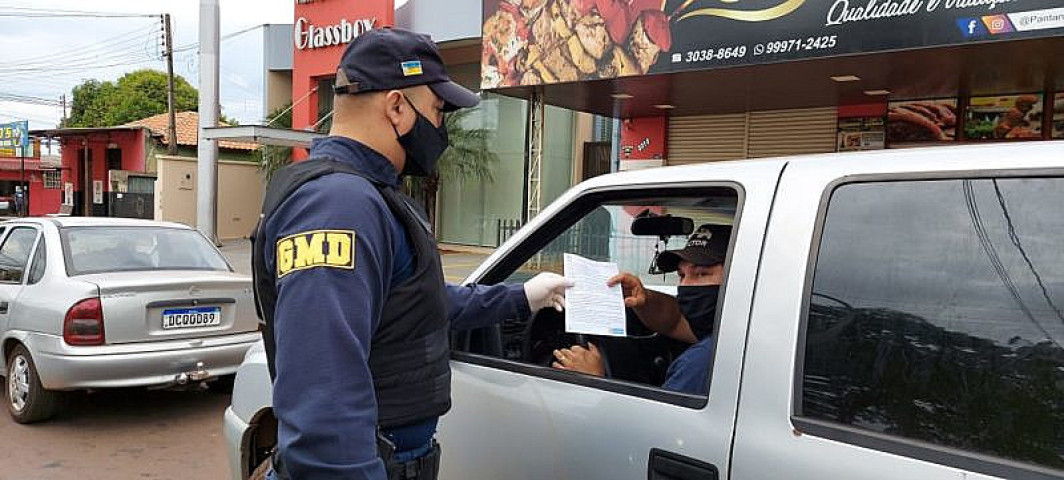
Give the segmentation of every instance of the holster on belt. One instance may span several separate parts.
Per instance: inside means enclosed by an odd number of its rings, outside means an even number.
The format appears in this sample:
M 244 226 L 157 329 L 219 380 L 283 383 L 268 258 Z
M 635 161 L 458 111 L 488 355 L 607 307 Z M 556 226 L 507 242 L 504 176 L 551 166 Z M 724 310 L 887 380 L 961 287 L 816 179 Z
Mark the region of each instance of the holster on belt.
M 439 471 L 441 454 L 441 448 L 434 438 L 432 441 L 432 446 L 426 454 L 419 458 L 404 462 L 396 461 L 395 445 L 382 434 L 377 434 L 378 453 L 385 465 L 389 480 L 437 480 Z

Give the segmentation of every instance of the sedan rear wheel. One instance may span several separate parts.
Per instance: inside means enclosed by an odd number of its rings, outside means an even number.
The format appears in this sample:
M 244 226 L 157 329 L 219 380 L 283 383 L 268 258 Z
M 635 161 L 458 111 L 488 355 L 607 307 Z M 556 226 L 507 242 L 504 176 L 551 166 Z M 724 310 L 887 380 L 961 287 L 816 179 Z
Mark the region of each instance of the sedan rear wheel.
M 58 397 L 58 393 L 44 389 L 41 383 L 32 359 L 25 347 L 20 345 L 15 347 L 8 358 L 7 387 L 8 408 L 12 417 L 17 423 L 26 424 L 47 420 L 55 414 Z

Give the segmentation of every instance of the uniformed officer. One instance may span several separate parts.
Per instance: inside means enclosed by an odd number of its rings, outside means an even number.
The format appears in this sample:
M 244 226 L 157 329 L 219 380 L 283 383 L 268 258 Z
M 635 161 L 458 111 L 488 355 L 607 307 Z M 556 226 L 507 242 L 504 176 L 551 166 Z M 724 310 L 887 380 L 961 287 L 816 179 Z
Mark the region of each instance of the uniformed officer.
M 656 260 L 661 272 L 677 272 L 680 280 L 676 297 L 645 288 L 639 277 L 630 273 L 622 273 L 610 279 L 609 286 L 621 284 L 626 306 L 633 309 L 643 324 L 658 333 L 691 345 L 669 365 L 662 388 L 691 394 L 704 395 L 708 394 L 708 377 L 713 348 L 713 330 L 720 287 L 724 279 L 724 264 L 732 230 L 730 226 L 706 224 L 699 227 L 689 238 L 684 249 L 664 251 Z M 554 367 L 599 376 L 605 376 L 605 363 L 600 353 L 593 343 L 586 348 L 579 345 L 554 351 Z
M 418 207 L 398 190 L 401 175 L 429 175 L 449 143 L 442 113 L 477 105 L 480 97 L 450 81 L 436 47 L 428 37 L 399 29 L 372 30 L 351 43 L 342 57 L 335 84 L 334 121 L 330 137 L 314 142 L 309 159 L 280 171 L 269 186 L 254 244 L 255 288 L 274 387 L 273 408 L 278 421 L 278 441 L 271 479 L 435 479 L 441 451 L 433 439 L 439 417 L 450 409 L 449 329 L 479 328 L 509 318 L 526 318 L 541 307 L 561 308 L 568 281 L 554 274 L 539 275 L 522 286 L 446 286 L 434 238 Z

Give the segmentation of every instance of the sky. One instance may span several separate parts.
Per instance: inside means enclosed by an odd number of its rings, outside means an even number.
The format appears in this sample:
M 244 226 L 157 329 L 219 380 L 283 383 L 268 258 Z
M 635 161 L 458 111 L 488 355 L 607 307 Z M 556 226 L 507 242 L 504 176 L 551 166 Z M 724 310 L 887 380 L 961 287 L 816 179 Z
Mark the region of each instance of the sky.
M 57 101 L 65 93 L 69 97 L 71 89 L 86 79 L 115 80 L 125 73 L 143 68 L 152 68 L 165 71 L 166 64 L 158 55 L 161 44 L 161 23 L 158 18 L 85 18 L 27 17 L 18 9 L 65 10 L 152 15 L 171 13 L 175 48 L 198 43 L 199 0 L 0 0 L 0 44 L 4 53 L 0 58 L 0 123 L 28 119 L 32 129 L 55 127 L 63 113 Z M 244 123 L 260 123 L 263 115 L 262 28 L 253 29 L 221 43 L 220 87 L 223 113 Z M 289 24 L 293 22 L 295 0 L 220 0 L 221 34 L 225 35 L 265 24 Z M 194 86 L 198 86 L 197 49 L 191 48 L 175 54 L 175 73 L 182 76 Z M 19 101 L 23 97 L 36 97 L 31 102 Z M 44 100 L 57 102 L 48 106 Z

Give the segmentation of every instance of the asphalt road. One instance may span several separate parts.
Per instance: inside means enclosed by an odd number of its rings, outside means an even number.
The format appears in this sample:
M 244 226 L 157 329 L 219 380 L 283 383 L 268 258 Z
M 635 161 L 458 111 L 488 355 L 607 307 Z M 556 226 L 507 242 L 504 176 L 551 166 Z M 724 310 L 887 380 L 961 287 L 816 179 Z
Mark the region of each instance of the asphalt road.
M 229 396 L 211 392 L 174 392 L 137 390 L 68 394 L 61 412 L 49 422 L 30 426 L 18 425 L 11 420 L 5 408 L 0 408 L 0 480 L 134 480 L 139 479 L 208 480 L 228 478 L 228 466 L 221 426 L 222 415 L 229 402 Z M 449 282 L 459 282 L 481 262 L 484 254 L 449 253 L 443 256 L 445 274 Z M 221 248 L 236 270 L 247 274 L 250 269 L 250 249 L 247 242 L 236 242 Z

